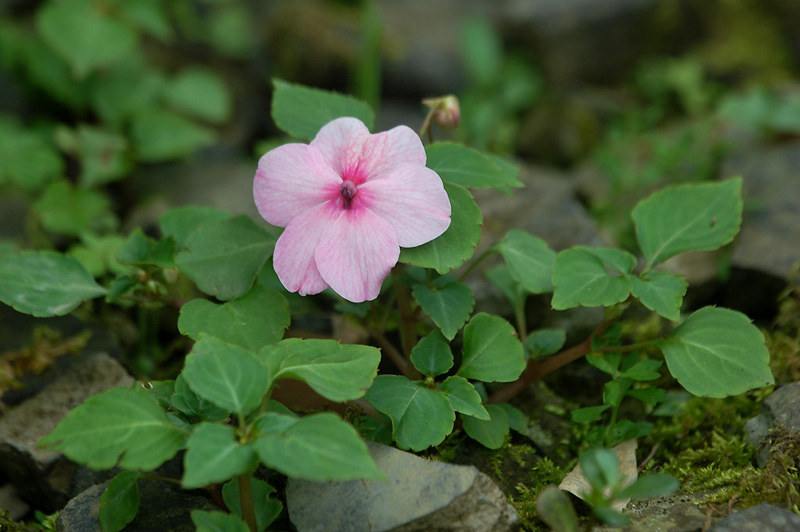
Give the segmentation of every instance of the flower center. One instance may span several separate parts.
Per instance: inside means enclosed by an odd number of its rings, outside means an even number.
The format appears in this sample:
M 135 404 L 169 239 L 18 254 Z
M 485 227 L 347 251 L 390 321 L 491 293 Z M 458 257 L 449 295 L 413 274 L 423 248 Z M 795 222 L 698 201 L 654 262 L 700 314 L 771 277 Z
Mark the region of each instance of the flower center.
M 345 210 L 350 209 L 353 198 L 357 195 L 357 187 L 352 181 L 348 180 L 344 180 L 340 187 L 340 192 L 343 199 Z

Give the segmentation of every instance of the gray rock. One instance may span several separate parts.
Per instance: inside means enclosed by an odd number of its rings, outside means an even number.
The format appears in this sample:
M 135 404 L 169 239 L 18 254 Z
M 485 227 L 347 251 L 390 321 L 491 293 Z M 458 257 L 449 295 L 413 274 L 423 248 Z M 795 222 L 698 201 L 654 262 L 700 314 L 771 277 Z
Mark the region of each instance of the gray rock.
M 457 466 L 440 462 L 426 460 L 393 448 L 368 442 L 370 453 L 389 481 L 365 480 L 322 483 L 290 479 L 286 490 L 287 506 L 290 518 L 299 532 L 418 532 L 427 531 L 448 532 L 500 532 L 518 530 L 520 525 L 519 517 L 496 485 L 487 477 L 472 466 Z
M 760 467 L 764 467 L 769 459 L 771 440 L 769 436 L 771 432 L 778 431 L 782 433 L 793 434 L 800 431 L 800 382 L 795 382 L 778 388 L 765 400 L 762 406 L 762 413 L 748 421 L 745 427 L 747 434 L 747 441 L 758 449 L 757 460 Z
M 716 523 L 710 528 L 708 532 L 795 532 L 800 529 L 800 515 L 766 503 L 762 503 L 756 506 L 733 514 Z
M 723 177 L 741 175 L 744 179 L 744 197 L 754 208 L 745 210 L 741 231 L 737 238 L 731 261 L 733 266 L 760 271 L 788 280 L 793 267 L 800 263 L 800 182 L 797 178 L 797 169 L 800 164 L 800 142 L 756 151 L 736 153 L 724 161 L 720 172 Z
M 685 494 L 681 493 L 665 497 L 631 501 L 624 511 L 625 515 L 631 519 L 631 524 L 623 530 L 626 532 L 697 532 L 703 529 L 707 517 L 700 506 L 708 495 L 707 493 Z M 620 531 L 619 527 L 603 526 L 592 527 L 592 532 L 611 532 Z
M 195 528 L 190 517 L 190 512 L 196 509 L 210 511 L 221 510 L 207 499 L 185 492 L 170 488 L 165 482 L 153 480 L 141 480 L 138 482 L 140 499 L 139 510 L 134 520 L 125 527 L 126 532 L 149 532 L 157 530 L 163 532 L 193 532 Z M 74 497 L 60 512 L 56 522 L 58 532 L 102 532 L 99 519 L 99 511 L 100 499 L 108 482 L 90 487 Z
M 39 449 L 35 446 L 45 436 L 50 433 L 72 408 L 76 407 L 89 397 L 113 387 L 131 386 L 134 380 L 116 360 L 101 352 L 94 352 L 77 360 L 40 393 L 8 411 L 0 421 L 0 469 L 17 488 L 21 497 L 42 510 L 51 512 L 63 506 L 69 498 L 91 485 L 109 478 L 110 472 L 95 472 L 71 462 L 60 453 Z

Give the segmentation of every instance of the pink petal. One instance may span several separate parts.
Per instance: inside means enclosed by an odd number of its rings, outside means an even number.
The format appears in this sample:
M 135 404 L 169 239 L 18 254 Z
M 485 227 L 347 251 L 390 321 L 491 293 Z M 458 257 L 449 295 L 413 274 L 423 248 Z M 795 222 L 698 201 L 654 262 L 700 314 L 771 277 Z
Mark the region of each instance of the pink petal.
M 321 129 L 311 144 L 322 151 L 327 161 L 343 179 L 349 179 L 359 184 L 369 180 L 384 178 L 397 167 L 406 164 L 417 164 L 424 167 L 426 159 L 425 150 L 417 134 L 405 126 L 399 126 L 385 132 L 371 135 L 363 124 L 355 118 L 345 117 L 330 122 Z
M 270 151 L 260 158 L 255 176 L 253 188 L 255 202 L 261 216 L 270 224 L 286 227 L 294 217 L 319 205 L 330 199 L 330 191 L 339 187 L 341 180 L 334 170 L 327 164 L 321 152 L 312 146 L 301 144 L 286 144 Z
M 379 217 L 389 222 L 396 231 L 398 243 L 402 247 L 415 247 L 430 241 L 441 235 L 450 226 L 451 204 L 440 178 L 435 172 L 423 166 L 412 166 L 406 165 L 397 169 L 386 178 L 369 182 L 359 187 L 359 193 L 362 197 L 365 206 Z
M 352 302 L 361 302 L 377 298 L 383 281 L 396 263 L 399 256 L 399 249 L 394 230 L 389 223 L 381 219 L 366 209 L 349 209 L 332 225 L 317 249 L 315 255 L 317 266 L 322 277 L 340 296 Z
M 330 202 L 314 208 L 294 218 L 288 225 L 277 241 L 273 256 L 273 263 L 276 274 L 285 288 L 291 292 L 298 292 L 302 295 L 315 294 L 327 289 L 328 285 L 320 274 L 314 257 L 315 251 L 326 232 L 336 223 L 336 219 L 343 211 L 332 206 Z

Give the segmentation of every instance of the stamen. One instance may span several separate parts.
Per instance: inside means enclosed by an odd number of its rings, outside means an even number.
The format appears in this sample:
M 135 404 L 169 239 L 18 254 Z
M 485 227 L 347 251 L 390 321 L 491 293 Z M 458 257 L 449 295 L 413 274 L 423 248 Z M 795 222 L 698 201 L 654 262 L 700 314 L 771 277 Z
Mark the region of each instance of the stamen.
M 340 192 L 342 196 L 344 202 L 344 206 L 345 210 L 350 209 L 353 198 L 357 195 L 357 187 L 353 182 L 349 180 L 345 180 L 340 187 Z

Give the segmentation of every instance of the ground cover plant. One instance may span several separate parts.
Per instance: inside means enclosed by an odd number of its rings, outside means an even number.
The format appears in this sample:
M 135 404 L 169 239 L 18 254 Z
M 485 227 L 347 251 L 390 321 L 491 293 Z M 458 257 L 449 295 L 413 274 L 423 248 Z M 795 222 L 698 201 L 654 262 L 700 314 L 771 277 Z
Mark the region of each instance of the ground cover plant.
M 580 463 L 593 490 L 587 496 L 599 517 L 612 523 L 626 522 L 610 505 L 617 497 L 650 496 L 676 489 L 675 481 L 663 475 L 649 475 L 629 486 L 621 486 L 616 457 L 608 448 L 648 433 L 652 426 L 618 418 L 622 398 L 631 396 L 652 406 L 666 399 L 665 391 L 646 384 L 661 376 L 662 366 L 688 391 L 699 396 L 722 397 L 773 384 L 764 337 L 745 315 L 725 308 L 705 307 L 683 318 L 679 312 L 687 282 L 653 267 L 682 252 L 717 249 L 733 240 L 741 222 L 741 180 L 668 187 L 641 201 L 631 213 L 642 260 L 621 249 L 579 246 L 556 253 L 536 236 L 514 229 L 493 249 L 473 258 L 483 221 L 469 189 L 495 187 L 506 191 L 520 185 L 515 166 L 504 160 L 450 141 L 424 144 L 408 127 L 371 135 L 372 110 L 359 100 L 275 80 L 273 116 L 278 126 L 302 142 L 283 144 L 263 156 L 255 173 L 254 199 L 266 221 L 287 227 L 279 238 L 249 218 L 205 207 L 179 207 L 161 215 L 159 239 L 132 231 L 116 254 L 121 271 L 101 285 L 75 257 L 51 251 L 26 250 L 8 253 L 0 261 L 0 300 L 21 312 L 39 316 L 63 315 L 95 297 L 111 302 L 160 301 L 175 297 L 177 276 L 187 276 L 204 295 L 183 303 L 176 328 L 195 342 L 176 380 L 142 382 L 136 388 L 108 390 L 78 407 L 40 444 L 96 469 L 123 468 L 103 496 L 101 519 L 105 530 L 120 530 L 135 514 L 139 502 L 135 482 L 184 449 L 182 487 L 191 489 L 219 483 L 229 512 L 193 513 L 198 528 L 217 526 L 227 530 L 264 530 L 282 509 L 268 484 L 252 475 L 260 463 L 290 477 L 322 481 L 381 477 L 358 434 L 416 452 L 441 444 L 459 422 L 467 435 L 489 448 L 500 448 L 511 430 L 526 426 L 524 415 L 506 401 L 538 379 L 580 356 L 610 376 L 600 405 L 573 412 L 576 423 L 592 423 L 606 416 Z M 474 297 L 465 280 L 491 254 L 501 254 L 506 265 L 490 274 L 516 311 L 530 294 L 551 293 L 555 311 L 581 306 L 606 308 L 605 318 L 586 341 L 564 350 L 564 331 L 517 329 L 502 317 L 473 311 Z M 379 347 L 283 337 L 291 319 L 285 291 L 308 295 L 325 291 L 342 313 L 361 323 Z M 330 402 L 351 402 L 356 412 L 349 423 L 330 412 L 299 416 L 270 396 L 281 379 L 298 379 Z M 623 345 L 614 330 L 624 308 L 638 304 L 679 325 L 667 334 L 643 343 Z M 455 120 L 452 97 L 430 103 L 432 118 Z M 395 371 L 376 374 L 383 355 L 394 365 Z

